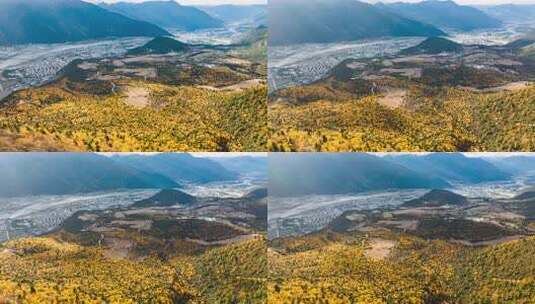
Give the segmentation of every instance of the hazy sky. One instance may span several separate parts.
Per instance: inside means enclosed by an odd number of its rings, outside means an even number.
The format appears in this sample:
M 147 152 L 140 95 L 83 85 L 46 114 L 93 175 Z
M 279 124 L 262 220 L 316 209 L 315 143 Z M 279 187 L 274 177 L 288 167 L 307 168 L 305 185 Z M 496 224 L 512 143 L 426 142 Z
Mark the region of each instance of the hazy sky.
M 457 3 L 460 4 L 483 5 L 491 5 L 506 4 L 510 3 L 519 4 L 535 4 L 535 0 L 453 0 Z M 380 2 L 420 2 L 423 0 L 369 0 L 366 2 L 373 2 L 371 3 Z
M 210 5 L 231 4 L 245 5 L 252 4 L 266 4 L 268 0 L 178 0 L 177 2 L 184 5 Z M 86 1 L 95 3 L 104 2 L 111 3 L 120 2 L 141 2 L 152 1 L 150 0 L 88 0 Z

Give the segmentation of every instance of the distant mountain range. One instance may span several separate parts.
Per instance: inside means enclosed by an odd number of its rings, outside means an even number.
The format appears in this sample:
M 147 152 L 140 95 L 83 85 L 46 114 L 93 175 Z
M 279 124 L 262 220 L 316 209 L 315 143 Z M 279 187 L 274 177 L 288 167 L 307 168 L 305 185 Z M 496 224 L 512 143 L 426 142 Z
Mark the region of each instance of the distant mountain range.
M 430 0 L 414 3 L 399 2 L 386 4 L 382 3 L 377 4 L 377 7 L 385 9 L 410 19 L 433 25 L 444 30 L 452 29 L 464 31 L 468 31 L 477 29 L 497 27 L 501 26 L 501 21 L 488 15 L 475 7 L 458 5 L 454 1 L 446 0 Z
M 108 157 L 96 154 L 64 153 L 1 153 L 0 158 L 0 186 L 0 197 L 8 197 L 45 194 L 58 195 L 121 189 L 152 188 L 159 188 L 163 189 L 179 187 L 178 183 L 166 176 L 152 172 L 142 171 L 116 162 Z
M 198 8 L 206 12 L 212 16 L 221 20 L 227 23 L 253 23 L 259 25 L 266 25 L 268 10 L 267 5 L 218 5 L 214 6 L 199 6 Z
M 104 8 L 114 12 L 119 13 L 131 18 L 144 21 L 149 22 L 164 28 L 175 29 L 190 31 L 202 29 L 215 28 L 224 27 L 224 22 L 211 16 L 207 13 L 195 7 L 181 5 L 174 1 L 149 1 L 140 3 L 122 2 L 110 4 L 99 4 Z
M 535 172 L 535 157 L 531 156 L 527 156 L 517 155 L 518 156 L 501 157 L 497 157 L 489 156 L 483 157 L 484 160 L 492 164 L 501 170 L 509 174 L 516 175 L 523 175 L 527 173 Z
M 460 153 L 431 153 L 433 154 L 419 155 L 410 154 L 390 155 L 386 156 L 385 160 L 398 164 L 420 173 L 445 179 L 450 182 L 459 183 L 470 183 L 468 184 L 495 181 L 506 180 L 511 178 L 512 175 L 500 169 L 491 163 L 481 158 L 473 157 L 467 157 Z
M 357 153 L 338 154 L 322 153 L 313 154 L 303 153 L 292 154 L 284 153 L 274 153 L 269 155 L 269 194 L 276 196 L 296 196 L 316 194 L 336 194 L 355 193 L 365 191 L 392 189 L 431 188 L 445 188 L 451 186 L 447 181 L 439 177 L 434 177 L 424 173 L 418 172 L 406 167 L 389 161 L 384 158 L 369 154 Z
M 1 0 L 0 5 L 0 45 L 9 45 L 33 43 L 58 43 L 117 37 L 125 37 L 144 36 L 149 37 L 172 36 L 166 29 L 189 31 L 224 27 L 226 23 L 251 23 L 259 26 L 267 24 L 267 5 L 236 5 L 206 6 L 201 9 L 191 6 L 181 5 L 175 1 L 149 1 L 140 3 L 120 2 L 111 4 L 103 3 L 96 5 L 80 0 Z
M 509 180 L 514 176 L 509 172 L 504 170 L 484 159 L 477 157 L 467 157 L 460 153 L 437 153 L 420 155 L 412 154 L 391 154 L 384 156 L 363 153 L 333 154 L 326 153 L 318 154 L 269 154 L 269 187 L 270 195 L 281 196 L 298 196 L 316 194 L 341 194 L 390 189 L 413 189 L 417 188 L 436 189 L 434 193 L 442 195 L 441 189 L 449 188 L 455 184 L 475 184 L 484 182 L 503 181 Z
M 167 31 L 155 25 L 142 21 L 132 19 L 116 13 L 111 12 L 93 4 L 77 0 L 1 0 L 0 5 L 0 45 L 8 45 L 32 43 L 57 43 L 114 37 L 143 36 L 153 37 L 165 35 L 170 35 Z
M 281 45 L 316 42 L 320 43 L 346 41 L 368 38 L 390 36 L 398 37 L 405 36 L 441 36 L 446 34 L 434 26 L 401 16 L 382 6 L 376 6 L 354 0 L 271 0 L 269 4 L 269 27 L 270 35 L 269 40 L 272 45 Z
M 219 181 L 230 181 L 238 178 L 239 174 L 228 170 L 218 163 L 207 158 L 198 158 L 184 153 L 170 154 L 105 156 L 98 154 L 82 153 L 3 153 L 0 156 L 0 197 L 11 197 L 33 195 L 60 195 L 124 189 L 171 189 L 180 188 L 183 183 L 203 183 Z
M 484 6 L 479 6 L 478 8 L 486 13 L 491 16 L 502 21 L 507 22 L 528 22 L 533 21 L 535 14 L 535 4 L 528 4 L 524 5 L 520 4 L 505 4 L 501 5 L 490 6 L 492 5 Z
M 240 156 L 238 157 L 215 157 L 210 159 L 222 165 L 226 169 L 232 172 L 238 173 L 242 175 L 252 175 L 261 176 L 267 178 L 268 162 L 266 157 Z
M 150 172 L 157 172 L 175 181 L 179 181 L 193 183 L 205 183 L 219 181 L 227 181 L 236 179 L 239 174 L 226 169 L 218 163 L 210 159 L 206 158 L 195 157 L 186 153 L 163 153 L 151 155 L 139 155 L 135 154 L 125 155 L 117 155 L 112 157 L 113 160 L 120 164 L 138 169 L 138 170 Z

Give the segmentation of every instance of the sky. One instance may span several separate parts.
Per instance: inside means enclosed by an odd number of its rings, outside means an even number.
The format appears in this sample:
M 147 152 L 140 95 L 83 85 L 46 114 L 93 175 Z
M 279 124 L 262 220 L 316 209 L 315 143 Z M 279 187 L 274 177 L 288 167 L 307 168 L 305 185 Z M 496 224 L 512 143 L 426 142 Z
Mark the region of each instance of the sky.
M 535 4 L 535 0 L 455 0 L 453 1 L 459 4 L 472 5 L 490 5 L 507 4 L 511 3 L 518 4 Z M 373 2 L 371 3 L 382 2 L 420 2 L 423 0 L 369 0 L 366 2 Z
M 265 4 L 268 2 L 265 0 L 178 0 L 177 2 L 183 5 L 210 5 L 233 4 L 240 5 L 261 4 Z M 88 2 L 98 3 L 101 2 L 113 3 L 120 2 L 145 2 L 151 0 L 88 0 Z

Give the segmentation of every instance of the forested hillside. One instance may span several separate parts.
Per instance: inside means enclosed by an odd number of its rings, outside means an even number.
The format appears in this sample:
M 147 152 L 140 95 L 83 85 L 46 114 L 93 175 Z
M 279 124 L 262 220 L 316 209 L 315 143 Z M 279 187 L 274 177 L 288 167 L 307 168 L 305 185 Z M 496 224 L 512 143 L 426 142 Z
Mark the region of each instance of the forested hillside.
M 486 248 L 468 247 L 439 240 L 429 241 L 411 237 L 382 236 L 383 240 L 329 233 L 322 233 L 301 238 L 272 241 L 274 249 L 269 252 L 270 269 L 269 290 L 269 303 L 318 303 L 326 301 L 337 303 L 514 303 L 531 303 L 535 298 L 533 267 L 529 257 L 535 252 L 535 239 L 531 238 L 490 246 Z M 375 251 L 370 248 L 387 244 L 396 244 L 392 249 L 386 249 L 387 254 L 381 253 L 384 249 Z
M 461 89 L 446 89 L 434 96 L 426 97 L 424 91 L 412 91 L 410 99 L 417 108 L 396 107 L 392 108 L 380 103 L 378 97 L 372 96 L 340 102 L 333 98 L 326 97 L 322 90 L 312 86 L 292 89 L 305 91 L 314 101 L 299 104 L 277 103 L 270 105 L 269 115 L 271 138 L 269 149 L 275 151 L 514 151 L 532 151 L 535 147 L 535 139 L 530 122 L 535 119 L 535 87 L 531 86 L 517 91 L 481 94 Z M 297 96 L 305 96 L 302 92 Z
M 25 90 L 17 93 L 10 98 L 21 102 L 3 107 L 0 112 L 0 127 L 8 138 L 13 136 L 12 140 L 1 141 L 0 146 L 2 150 L 33 150 L 40 149 L 65 151 L 74 146 L 76 150 L 98 151 L 265 151 L 267 131 L 266 86 L 260 86 L 237 92 L 218 92 L 213 90 L 190 87 L 177 87 L 151 83 L 127 82 L 124 87 L 137 88 L 147 92 L 148 105 L 139 107 L 132 106 L 126 102 L 127 94 L 96 95 L 74 92 L 55 86 Z M 35 140 L 27 142 L 25 134 L 32 136 Z M 46 144 L 39 144 L 43 141 L 48 142 L 52 149 Z
M 10 303 L 51 303 L 56 302 L 117 303 L 210 303 L 216 299 L 221 303 L 260 303 L 265 302 L 267 295 L 265 287 L 266 270 L 265 241 L 261 239 L 253 240 L 210 250 L 198 256 L 178 256 L 165 260 L 157 256 L 150 256 L 140 261 L 110 258 L 100 247 L 86 247 L 49 238 L 32 238 L 7 242 L 0 247 L 0 301 Z

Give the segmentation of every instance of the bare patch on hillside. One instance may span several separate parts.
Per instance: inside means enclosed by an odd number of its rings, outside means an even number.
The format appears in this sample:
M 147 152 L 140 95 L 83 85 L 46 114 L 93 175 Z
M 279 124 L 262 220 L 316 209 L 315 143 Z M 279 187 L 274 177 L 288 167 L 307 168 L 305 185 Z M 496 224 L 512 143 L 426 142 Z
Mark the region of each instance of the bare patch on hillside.
M 392 89 L 385 92 L 382 97 L 381 95 L 378 99 L 379 103 L 392 109 L 397 108 L 401 106 L 405 100 L 407 93 L 407 91 L 403 89 Z
M 370 258 L 374 259 L 378 259 L 381 260 L 387 258 L 390 254 L 392 250 L 396 245 L 396 241 L 380 239 L 371 239 L 369 244 L 369 248 L 365 250 L 365 255 Z
M 143 87 L 127 87 L 125 91 L 126 97 L 125 102 L 129 105 L 133 106 L 137 108 L 142 108 L 146 107 L 150 104 L 150 100 L 149 98 L 150 94 L 149 90 Z

